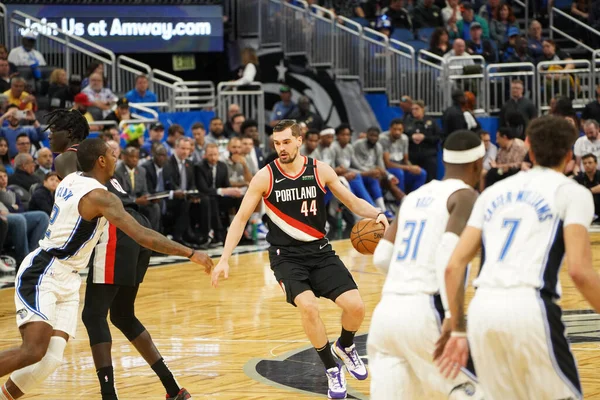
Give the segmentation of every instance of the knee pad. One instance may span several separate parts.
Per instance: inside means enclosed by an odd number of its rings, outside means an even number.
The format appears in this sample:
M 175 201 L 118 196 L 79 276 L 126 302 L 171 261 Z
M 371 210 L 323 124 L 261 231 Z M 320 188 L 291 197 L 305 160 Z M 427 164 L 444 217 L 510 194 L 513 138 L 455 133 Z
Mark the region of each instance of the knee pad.
M 39 385 L 57 369 L 61 366 L 67 342 L 63 337 L 53 336 L 50 341 L 46 354 L 39 362 L 29 366 L 13 372 L 10 377 L 16 386 L 24 393 L 29 393 Z
M 129 341 L 132 341 L 138 337 L 145 329 L 145 328 L 138 319 L 134 315 L 128 316 L 113 316 L 111 313 L 111 323 L 120 330 Z
M 109 326 L 105 315 L 104 317 L 87 312 L 85 307 L 82 316 L 82 320 L 89 336 L 90 346 L 93 346 L 100 343 L 104 343 L 111 342 L 112 339 Z

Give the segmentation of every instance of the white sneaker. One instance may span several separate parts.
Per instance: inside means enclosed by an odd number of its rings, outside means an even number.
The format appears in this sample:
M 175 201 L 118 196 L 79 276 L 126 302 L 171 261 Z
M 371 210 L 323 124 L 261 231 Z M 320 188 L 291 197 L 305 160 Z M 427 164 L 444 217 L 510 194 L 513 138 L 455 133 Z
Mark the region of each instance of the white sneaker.
M 343 369 L 339 366 L 326 370 L 326 374 L 328 379 L 328 399 L 345 399 L 347 394 L 345 377 Z
M 352 376 L 358 380 L 364 380 L 368 377 L 368 373 L 367 369 L 362 360 L 358 354 L 355 344 L 353 344 L 349 347 L 345 348 L 342 348 L 339 343 L 338 339 L 331 348 L 333 355 L 343 361 L 348 371 Z

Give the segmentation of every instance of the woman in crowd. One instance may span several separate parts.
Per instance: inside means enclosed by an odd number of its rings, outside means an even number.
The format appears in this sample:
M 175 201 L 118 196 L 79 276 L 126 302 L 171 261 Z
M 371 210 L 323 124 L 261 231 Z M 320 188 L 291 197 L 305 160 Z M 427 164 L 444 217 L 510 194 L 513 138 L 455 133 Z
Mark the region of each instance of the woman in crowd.
M 0 162 L 2 166 L 8 175 L 14 174 L 14 170 L 10 162 L 9 154 L 8 152 L 9 148 L 7 139 L 3 137 L 0 137 Z
M 497 42 L 498 46 L 508 42 L 508 35 L 509 29 L 514 27 L 518 31 L 520 31 L 511 7 L 507 4 L 502 4 L 496 11 L 490 25 L 490 37 Z
M 437 27 L 433 33 L 430 40 L 430 46 L 428 51 L 442 58 L 450 49 L 449 42 L 449 35 L 447 30 L 442 27 Z

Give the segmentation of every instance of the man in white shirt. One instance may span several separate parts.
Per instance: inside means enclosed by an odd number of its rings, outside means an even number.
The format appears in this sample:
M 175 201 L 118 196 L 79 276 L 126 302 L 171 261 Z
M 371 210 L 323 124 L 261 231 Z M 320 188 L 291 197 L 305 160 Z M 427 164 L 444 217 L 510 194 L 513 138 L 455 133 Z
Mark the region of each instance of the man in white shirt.
M 34 70 L 34 75 L 36 79 L 42 78 L 37 67 L 46 66 L 46 62 L 42 54 L 38 51 L 34 49 L 36 41 L 37 35 L 34 31 L 29 31 L 22 36 L 22 45 L 11 50 L 8 56 L 8 62 L 14 64 L 15 66 L 30 67 Z M 39 75 L 38 77 L 36 74 L 36 70 Z
M 464 66 L 475 65 L 475 63 L 468 52 L 466 52 L 466 45 L 464 39 L 456 39 L 453 44 L 453 49 L 444 56 L 446 63 L 449 63 L 449 76 L 462 75 Z M 457 57 L 462 57 L 461 59 L 457 59 Z
M 582 136 L 577 139 L 574 146 L 575 166 L 573 172 L 576 175 L 583 170 L 582 157 L 587 154 L 593 154 L 598 158 L 600 158 L 600 141 L 598 138 L 599 128 L 600 126 L 598 122 L 592 119 L 588 119 L 583 125 L 585 136 Z
M 101 74 L 93 73 L 89 78 L 89 85 L 82 90 L 82 93 L 86 94 L 93 106 L 99 108 L 102 113 L 102 117 L 106 117 L 111 111 L 112 104 L 117 101 L 117 96 L 108 88 L 104 87 L 104 79 Z

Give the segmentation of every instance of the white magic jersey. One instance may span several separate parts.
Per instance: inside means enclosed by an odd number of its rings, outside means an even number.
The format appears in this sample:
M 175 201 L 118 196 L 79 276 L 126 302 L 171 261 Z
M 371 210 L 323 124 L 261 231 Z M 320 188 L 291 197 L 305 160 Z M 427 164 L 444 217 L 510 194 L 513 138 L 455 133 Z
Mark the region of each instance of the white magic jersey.
M 40 248 L 58 259 L 61 265 L 77 270 L 87 267 L 92 251 L 96 245 L 106 224 L 106 219 L 102 217 L 91 221 L 84 220 L 79 213 L 78 207 L 80 199 L 91 191 L 97 189 L 107 190 L 105 186 L 93 178 L 84 177 L 79 171 L 68 175 L 58 186 L 55 193 L 55 201 L 45 236 L 40 242 Z
M 449 217 L 447 206 L 448 198 L 457 191 L 471 188 L 461 180 L 449 179 L 441 181 L 434 180 L 406 196 L 401 207 L 392 259 L 386 280 L 383 289 L 383 293 L 410 294 L 417 293 L 434 294 L 439 292 L 439 287 L 436 275 L 436 268 L 435 260 L 439 245 L 446 228 Z
M 560 297 L 560 286 L 558 280 L 558 275 L 564 254 L 563 228 L 570 224 L 581 224 L 587 228 L 593 219 L 594 211 L 593 199 L 590 191 L 562 174 L 547 168 L 535 167 L 529 171 L 520 173 L 499 182 L 484 191 L 475 204 L 468 225 L 482 230 L 482 266 L 479 276 L 473 284 L 477 287 L 530 287 L 538 289 L 554 297 Z

